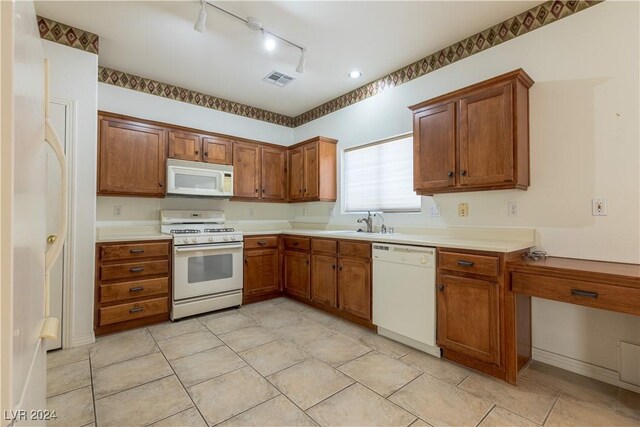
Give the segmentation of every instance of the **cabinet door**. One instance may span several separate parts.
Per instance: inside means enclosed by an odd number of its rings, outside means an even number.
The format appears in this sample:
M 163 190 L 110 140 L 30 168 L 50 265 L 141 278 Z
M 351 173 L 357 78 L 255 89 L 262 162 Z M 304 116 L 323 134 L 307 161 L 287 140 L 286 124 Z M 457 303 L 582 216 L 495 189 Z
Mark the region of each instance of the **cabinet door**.
M 261 183 L 262 181 L 261 196 L 262 199 L 277 200 L 283 200 L 285 197 L 285 163 L 286 159 L 285 155 L 286 151 L 283 149 L 272 147 L 262 147 L 262 170 Z
M 446 275 L 440 275 L 441 281 L 438 293 L 438 343 L 441 347 L 455 351 L 481 361 L 500 365 L 499 338 L 499 319 L 498 284 L 494 282 L 454 276 Z
M 98 182 L 98 193 L 105 194 L 119 194 L 149 196 L 164 196 L 167 150 L 167 132 L 163 128 L 125 120 L 101 118 L 100 123 Z
M 196 134 L 173 130 L 169 130 L 169 150 L 168 157 L 171 158 L 192 161 L 201 161 L 202 157 L 201 150 L 201 137 Z
M 319 198 L 319 161 L 318 144 L 314 143 L 304 147 L 304 153 L 303 157 L 304 167 L 304 174 L 303 193 L 305 199 Z
M 414 115 L 414 191 L 427 191 L 455 186 L 455 106 L 453 102 L 445 105 L 436 106 L 419 112 Z
M 303 298 L 308 299 L 310 295 L 310 281 L 309 254 L 307 253 L 292 251 L 284 251 L 284 290 L 288 293 Z
M 303 148 L 301 147 L 289 150 L 288 159 L 288 200 L 301 200 L 303 197 L 304 163 L 303 158 Z
M 312 255 L 311 287 L 311 299 L 316 302 L 328 305 L 332 307 L 336 307 L 337 297 L 337 257 L 322 255 Z
M 265 249 L 263 250 L 253 250 L 245 251 L 244 256 L 244 274 L 243 278 L 244 284 L 244 295 L 247 296 L 261 295 L 277 291 L 279 290 L 279 266 L 278 253 L 277 249 Z
M 514 164 L 512 94 L 512 84 L 506 84 L 501 86 L 488 88 L 477 92 L 459 101 L 459 181 L 460 185 L 482 185 L 501 184 L 514 181 Z
M 219 137 L 206 136 L 202 138 L 202 150 L 203 152 L 202 161 L 209 163 L 222 164 L 228 165 L 232 164 L 232 140 Z
M 339 308 L 344 311 L 367 320 L 371 320 L 371 263 L 367 260 L 343 259 L 339 259 L 338 284 L 338 300 Z
M 260 147 L 256 145 L 235 143 L 233 150 L 234 178 L 234 196 L 248 198 L 259 198 L 260 180 Z

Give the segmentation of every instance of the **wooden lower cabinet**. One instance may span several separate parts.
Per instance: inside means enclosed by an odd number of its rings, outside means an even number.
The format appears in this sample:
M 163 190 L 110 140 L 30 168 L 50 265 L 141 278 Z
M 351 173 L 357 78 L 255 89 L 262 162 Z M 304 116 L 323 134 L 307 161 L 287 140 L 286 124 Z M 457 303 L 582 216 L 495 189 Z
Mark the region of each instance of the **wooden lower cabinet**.
M 311 299 L 316 302 L 321 304 L 325 304 L 331 307 L 337 307 L 337 258 L 334 256 L 316 254 L 312 255 L 311 282 Z
M 284 270 L 284 291 L 291 295 L 306 299 L 310 299 L 310 254 L 303 252 L 285 250 L 284 253 L 284 260 L 283 264 Z
M 372 300 L 371 289 L 371 262 L 368 260 L 342 258 L 339 260 L 338 283 L 338 293 L 339 308 L 346 312 L 364 319 L 371 320 L 371 305 Z
M 243 277 L 244 285 L 243 297 L 248 301 L 253 297 L 277 293 L 280 289 L 279 258 L 277 249 L 255 249 L 244 251 L 244 273 Z
M 119 331 L 168 320 L 171 304 L 171 240 L 157 240 L 155 241 L 136 241 L 100 243 L 96 243 L 96 270 L 94 318 L 94 328 L 97 335 Z
M 496 281 L 481 280 L 442 274 L 437 300 L 438 312 L 438 342 L 440 346 L 481 361 L 500 365 L 500 338 L 498 285 Z

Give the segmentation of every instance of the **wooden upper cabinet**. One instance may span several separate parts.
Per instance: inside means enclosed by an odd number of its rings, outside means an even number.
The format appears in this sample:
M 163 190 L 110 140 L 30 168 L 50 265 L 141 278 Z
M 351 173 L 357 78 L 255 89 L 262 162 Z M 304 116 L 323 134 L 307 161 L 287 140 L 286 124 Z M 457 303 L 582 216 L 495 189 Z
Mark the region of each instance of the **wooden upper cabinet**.
M 299 143 L 289 148 L 288 162 L 289 160 L 288 176 L 289 189 L 288 193 L 290 201 L 335 201 L 337 196 L 337 140 L 323 137 L 318 137 Z
M 228 165 L 232 164 L 232 159 L 233 141 L 227 138 L 211 136 L 202 136 L 202 160 L 203 162 Z
M 285 189 L 286 148 L 268 147 L 261 147 L 261 193 L 260 197 L 263 199 L 276 200 L 282 201 L 286 198 Z
M 239 198 L 270 201 L 284 201 L 286 197 L 286 186 L 285 182 L 286 170 L 286 148 L 276 146 L 239 142 L 234 142 L 233 147 L 234 182 L 234 197 Z
M 513 115 L 513 85 L 509 83 L 496 87 L 491 87 L 479 91 L 459 100 L 459 149 L 460 185 L 488 185 L 513 182 L 514 176 Z
M 101 113 L 99 117 L 98 165 L 98 194 L 105 195 L 126 195 L 164 197 L 165 184 L 167 149 L 167 130 L 161 127 L 116 117 Z
M 414 115 L 414 189 L 441 189 L 455 186 L 456 161 L 455 157 L 456 129 L 455 103 L 447 103 L 422 110 Z
M 414 190 L 421 195 L 462 191 L 473 191 L 503 189 L 526 189 L 529 185 L 529 110 L 528 91 L 534 82 L 522 69 L 511 72 L 410 107 L 414 114 Z
M 298 147 L 293 149 L 288 150 L 288 200 L 293 201 L 302 200 L 303 198 L 304 167 L 303 154 L 303 147 Z
M 202 148 L 202 139 L 200 135 L 176 130 L 168 130 L 169 140 L 169 148 L 168 157 L 176 159 L 192 161 L 201 161 L 202 157 L 201 146 Z
M 254 198 L 256 199 L 260 197 L 260 176 L 261 172 L 260 151 L 260 146 L 252 144 L 240 143 L 233 143 L 233 150 L 234 174 L 234 196 L 244 198 Z
M 497 282 L 447 275 L 441 275 L 440 280 L 440 286 L 437 297 L 437 311 L 438 345 L 442 347 L 477 360 L 495 365 L 501 365 L 500 352 L 499 295 Z

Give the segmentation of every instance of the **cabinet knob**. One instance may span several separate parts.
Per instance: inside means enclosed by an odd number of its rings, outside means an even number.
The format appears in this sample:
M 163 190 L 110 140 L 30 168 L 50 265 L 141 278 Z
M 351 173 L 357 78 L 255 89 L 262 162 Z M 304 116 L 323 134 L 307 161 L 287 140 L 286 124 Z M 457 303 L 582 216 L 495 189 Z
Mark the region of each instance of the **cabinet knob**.
M 303 190 L 301 189 L 300 188 L 299 193 L 302 194 Z
M 452 177 L 454 174 L 454 172 L 452 171 L 448 171 L 447 175 L 448 177 Z
M 204 152 L 203 154 L 204 156 L 208 156 L 208 152 Z
M 163 187 L 164 184 L 162 183 L 157 184 L 160 186 L 158 187 Z
M 341 265 L 337 268 L 341 271 L 343 270 L 343 266 Z
M 198 155 L 199 153 L 199 151 L 195 151 L 195 155 Z
M 265 189 L 262 189 L 262 190 L 263 195 L 266 191 Z
M 259 191 L 260 190 L 256 188 L 255 191 L 255 193 L 258 193 Z
M 306 260 L 306 264 L 309 265 L 309 260 Z
M 336 269 L 336 265 L 334 265 L 336 264 L 332 265 L 332 269 L 336 270 L 334 269 Z
M 438 285 L 437 287 L 440 292 L 443 292 L 444 290 L 444 285 Z
M 466 176 L 467 172 L 466 170 L 461 170 L 461 176 Z
M 248 263 L 248 258 L 245 258 L 244 261 L 246 263 Z

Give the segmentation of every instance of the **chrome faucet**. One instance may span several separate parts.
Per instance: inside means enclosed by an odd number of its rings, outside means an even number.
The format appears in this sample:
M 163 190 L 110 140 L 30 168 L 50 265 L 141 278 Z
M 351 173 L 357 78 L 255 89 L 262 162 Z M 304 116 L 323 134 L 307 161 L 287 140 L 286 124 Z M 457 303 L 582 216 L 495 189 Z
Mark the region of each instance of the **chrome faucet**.
M 367 217 L 364 217 L 357 219 L 357 223 L 363 223 L 363 221 L 366 225 L 366 232 L 371 233 L 372 233 L 373 229 L 373 219 L 371 215 L 370 211 L 366 212 L 368 213 Z
M 375 212 L 374 217 L 380 217 L 381 221 L 380 233 L 382 234 L 386 234 L 387 232 L 387 228 L 385 224 L 384 223 L 384 219 L 382 214 L 380 213 L 376 213 Z

